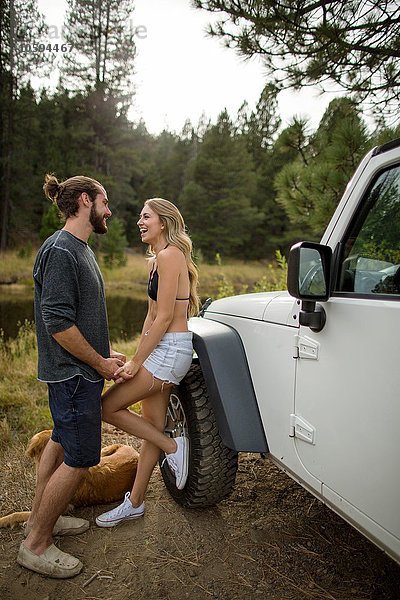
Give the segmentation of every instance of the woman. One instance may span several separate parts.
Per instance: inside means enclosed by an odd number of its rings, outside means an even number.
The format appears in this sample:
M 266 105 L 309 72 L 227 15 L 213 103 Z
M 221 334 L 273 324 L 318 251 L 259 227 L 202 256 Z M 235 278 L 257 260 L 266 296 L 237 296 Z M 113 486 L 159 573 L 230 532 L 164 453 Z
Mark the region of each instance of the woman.
M 103 395 L 103 420 L 143 440 L 135 481 L 131 492 L 127 492 L 123 504 L 97 517 L 96 522 L 100 527 L 112 527 L 123 521 L 141 517 L 144 513 L 144 497 L 153 470 L 159 458 L 160 450 L 164 451 L 169 467 L 175 475 L 178 489 L 182 489 L 186 483 L 188 464 L 188 440 L 183 436 L 172 438 L 163 433 L 171 388 L 183 379 L 190 367 L 192 359 L 192 333 L 187 330 L 187 316 L 198 312 L 197 283 L 198 279 L 197 270 L 191 258 L 192 245 L 181 214 L 174 204 L 164 199 L 155 198 L 146 201 L 137 224 L 139 228 L 142 241 L 149 245 L 150 258 L 149 263 L 148 300 L 148 310 L 135 356 L 115 372 L 115 384 Z M 142 417 L 132 412 L 127 407 L 142 401 Z

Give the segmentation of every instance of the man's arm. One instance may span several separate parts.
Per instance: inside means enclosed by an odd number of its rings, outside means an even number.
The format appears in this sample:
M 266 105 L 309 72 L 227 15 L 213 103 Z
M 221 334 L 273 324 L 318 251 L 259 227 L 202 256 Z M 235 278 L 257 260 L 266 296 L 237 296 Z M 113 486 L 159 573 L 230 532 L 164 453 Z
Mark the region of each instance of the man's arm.
M 124 361 L 117 357 L 104 358 L 94 350 L 81 333 L 77 327 L 74 325 L 67 329 L 53 334 L 52 335 L 56 342 L 71 354 L 80 360 L 93 368 L 103 377 L 108 380 L 113 379 L 114 374 L 118 368 L 124 364 Z

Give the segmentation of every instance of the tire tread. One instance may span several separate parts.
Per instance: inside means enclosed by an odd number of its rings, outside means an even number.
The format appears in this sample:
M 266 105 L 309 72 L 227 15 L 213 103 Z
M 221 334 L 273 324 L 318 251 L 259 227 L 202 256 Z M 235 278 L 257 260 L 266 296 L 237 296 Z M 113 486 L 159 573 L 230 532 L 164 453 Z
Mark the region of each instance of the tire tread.
M 231 494 L 234 486 L 238 464 L 238 456 L 236 452 L 226 447 L 222 442 L 201 369 L 199 365 L 193 365 L 184 380 L 174 393 L 179 396 L 188 424 L 190 443 L 189 474 L 187 484 L 183 490 L 178 490 L 167 466 L 160 468 L 166 486 L 171 495 L 179 504 L 188 508 L 196 508 L 213 506 Z

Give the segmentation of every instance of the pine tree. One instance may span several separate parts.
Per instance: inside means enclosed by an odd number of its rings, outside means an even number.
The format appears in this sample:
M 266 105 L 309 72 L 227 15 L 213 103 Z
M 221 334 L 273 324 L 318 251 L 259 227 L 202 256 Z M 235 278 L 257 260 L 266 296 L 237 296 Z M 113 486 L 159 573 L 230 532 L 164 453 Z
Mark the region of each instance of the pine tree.
M 339 98 L 331 102 L 322 119 L 316 132 L 306 140 L 304 131 L 300 133 L 287 132 L 287 138 L 294 140 L 293 147 L 299 144 L 297 158 L 283 167 L 276 179 L 277 199 L 284 208 L 291 222 L 311 231 L 314 237 L 318 239 L 326 227 L 338 203 L 353 172 L 369 145 L 366 126 L 361 118 L 354 102 L 346 98 Z
M 151 158 L 151 163 L 148 167 L 142 182 L 140 193 L 143 199 L 151 197 L 160 196 L 165 198 L 177 204 L 185 183 L 187 165 L 195 155 L 198 140 L 193 128 L 189 122 L 180 136 L 167 131 L 163 131 L 153 140 Z
M 19 95 L 14 104 L 14 112 L 13 159 L 10 172 L 11 176 L 10 193 L 12 199 L 8 231 L 8 240 L 10 245 L 19 245 L 22 241 L 35 240 L 36 234 L 40 227 L 42 214 L 42 195 L 43 175 L 38 168 L 41 161 L 41 149 L 37 142 L 39 135 L 38 108 L 35 93 L 29 84 L 19 89 Z
M 132 79 L 136 50 L 134 37 L 135 33 L 131 17 L 134 7 L 134 0 L 68 0 L 68 8 L 65 25 L 66 41 L 72 48 L 70 52 L 64 54 L 63 74 L 79 89 L 84 90 L 89 89 L 103 92 L 105 97 L 112 96 L 120 102 L 129 100 L 132 94 Z
M 280 89 L 290 87 L 297 89 L 316 83 L 323 89 L 328 81 L 340 86 L 355 100 L 366 100 L 373 106 L 382 108 L 391 104 L 396 111 L 400 97 L 399 40 L 400 10 L 399 3 L 391 0 L 354 0 L 347 2 L 340 0 L 282 0 L 193 0 L 196 6 L 222 15 L 209 29 L 210 34 L 221 37 L 226 46 L 234 48 L 247 57 L 258 55 L 262 58 L 267 77 L 276 83 Z
M 267 84 L 262 92 L 254 110 L 250 112 L 248 105 L 244 103 L 240 109 L 236 121 L 236 132 L 243 138 L 256 166 L 257 182 L 257 190 L 252 203 L 262 216 L 262 220 L 252 228 L 252 244 L 247 246 L 245 250 L 245 258 L 258 258 L 268 256 L 274 256 L 277 249 L 281 252 L 285 252 L 296 236 L 293 225 L 288 220 L 283 207 L 277 203 L 273 180 L 288 158 L 286 154 L 275 150 L 275 141 L 281 122 L 278 110 L 277 99 L 278 90 L 272 84 Z
M 222 256 L 239 256 L 251 241 L 252 231 L 262 217 L 251 204 L 256 190 L 256 181 L 255 166 L 243 140 L 234 135 L 234 128 L 225 110 L 220 115 L 216 124 L 207 130 L 189 170 L 185 187 L 179 201 L 196 247 L 207 260 L 214 259 L 217 252 Z
M 71 52 L 65 53 L 61 70 L 63 79 L 72 83 L 80 91 L 80 102 L 73 117 L 81 122 L 79 129 L 82 144 L 78 152 L 81 162 L 80 171 L 100 180 L 106 187 L 113 207 L 123 219 L 135 201 L 130 181 L 134 151 L 132 144 L 132 127 L 127 118 L 127 108 L 133 92 L 132 77 L 136 52 L 134 40 L 135 32 L 131 17 L 134 6 L 133 0 L 69 0 L 65 26 L 66 40 L 72 47 Z M 72 146 L 76 146 L 76 137 L 71 130 Z
M 15 107 L 21 88 L 29 79 L 31 75 L 39 73 L 41 68 L 53 59 L 52 53 L 38 52 L 38 44 L 43 41 L 47 29 L 42 16 L 37 9 L 37 0 L 2 0 L 0 7 L 0 130 L 1 134 L 0 175 L 0 195 L 2 200 L 0 218 L 0 249 L 4 251 L 8 242 L 8 231 L 12 214 L 12 167 L 15 156 L 14 140 L 15 132 Z
M 269 83 L 263 89 L 257 102 L 255 110 L 248 114 L 244 112 L 238 115 L 242 122 L 240 132 L 246 135 L 248 147 L 257 165 L 263 162 L 265 155 L 265 150 L 271 148 L 278 131 L 281 125 L 281 120 L 278 110 L 277 96 L 279 91 L 276 87 Z

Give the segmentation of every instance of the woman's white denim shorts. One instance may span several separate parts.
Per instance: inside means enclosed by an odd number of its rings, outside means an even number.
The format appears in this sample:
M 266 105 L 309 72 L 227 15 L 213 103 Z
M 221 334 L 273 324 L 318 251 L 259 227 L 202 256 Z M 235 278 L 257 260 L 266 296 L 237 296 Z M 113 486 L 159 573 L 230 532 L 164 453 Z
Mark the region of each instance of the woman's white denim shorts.
M 193 352 L 192 337 L 192 332 L 172 332 L 164 334 L 159 343 L 142 365 L 148 371 L 156 378 L 165 382 L 177 385 L 186 375 L 191 365 Z

